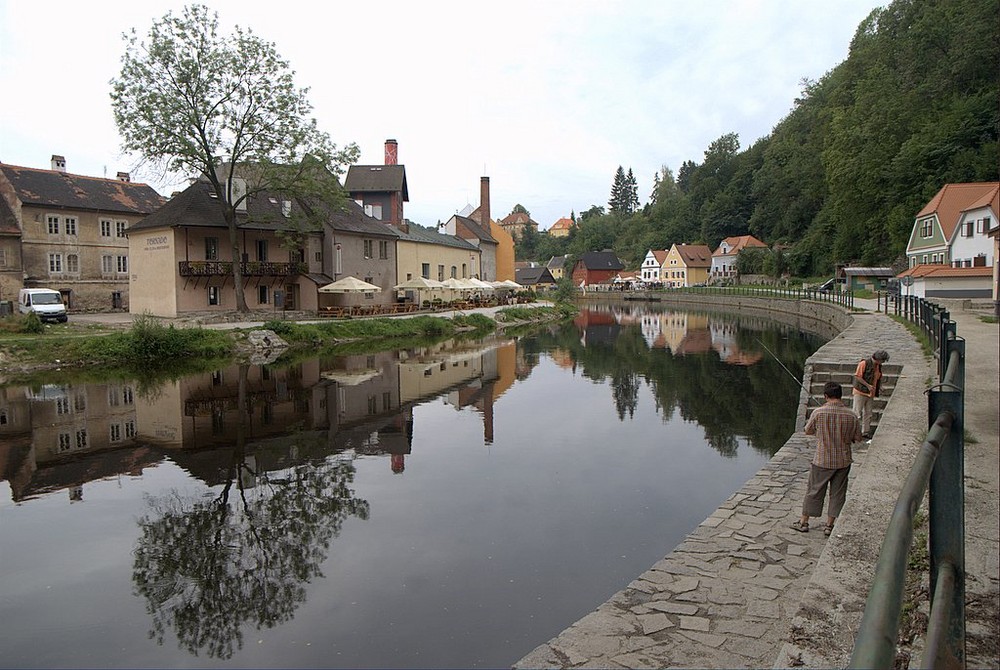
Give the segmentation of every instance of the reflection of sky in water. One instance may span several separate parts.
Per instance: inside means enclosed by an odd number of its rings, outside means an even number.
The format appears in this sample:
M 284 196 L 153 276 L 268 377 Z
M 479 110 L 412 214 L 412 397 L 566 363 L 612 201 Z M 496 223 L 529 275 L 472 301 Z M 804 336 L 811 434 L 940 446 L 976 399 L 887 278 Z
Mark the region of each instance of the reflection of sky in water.
M 169 630 L 162 647 L 146 639 L 149 623 L 145 600 L 132 594 L 132 552 L 138 536 L 137 519 L 150 512 L 143 495 L 162 496 L 176 489 L 187 499 L 199 499 L 210 491 L 167 459 L 145 469 L 141 477 L 124 476 L 85 484 L 84 502 L 69 504 L 66 489 L 13 506 L 8 485 L 0 489 L 0 577 L 4 585 L 0 617 L 5 622 L 4 665 L 30 667 L 75 666 L 322 667 L 507 666 L 584 615 L 658 560 L 767 460 L 740 437 L 737 458 L 726 458 L 706 445 L 702 427 L 658 411 L 648 383 L 640 379 L 635 417 L 619 420 L 609 382 L 586 379 L 542 354 L 528 377 L 517 381 L 495 401 L 493 444 L 485 444 L 483 413 L 471 407 L 457 408 L 440 396 L 414 407 L 412 448 L 402 474 L 392 474 L 388 455 L 362 456 L 355 460 L 354 496 L 370 503 L 370 519 L 347 517 L 340 535 L 332 540 L 320 577 L 306 585 L 307 595 L 289 623 L 259 632 L 246 626 L 244 648 L 228 662 L 179 650 Z

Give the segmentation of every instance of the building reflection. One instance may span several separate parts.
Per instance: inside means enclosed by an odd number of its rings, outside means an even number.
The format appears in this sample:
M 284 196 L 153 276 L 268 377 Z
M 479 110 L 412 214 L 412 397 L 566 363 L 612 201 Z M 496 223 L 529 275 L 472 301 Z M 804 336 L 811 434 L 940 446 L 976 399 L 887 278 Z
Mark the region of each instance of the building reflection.
M 324 458 L 334 454 L 386 456 L 392 472 L 403 473 L 412 448 L 414 406 L 440 396 L 457 410 L 472 410 L 482 417 L 484 445 L 494 440 L 494 403 L 517 379 L 518 356 L 515 340 L 499 338 L 478 342 L 447 341 L 432 346 L 396 351 L 313 359 L 288 366 L 237 365 L 160 384 L 153 393 L 137 394 L 134 385 L 120 383 L 0 388 L 0 478 L 9 482 L 15 502 L 57 490 L 66 490 L 71 501 L 82 500 L 84 485 L 97 479 L 136 474 L 166 458 L 209 485 L 225 484 L 238 470 L 241 485 L 253 487 L 255 474 L 285 469 L 307 458 Z

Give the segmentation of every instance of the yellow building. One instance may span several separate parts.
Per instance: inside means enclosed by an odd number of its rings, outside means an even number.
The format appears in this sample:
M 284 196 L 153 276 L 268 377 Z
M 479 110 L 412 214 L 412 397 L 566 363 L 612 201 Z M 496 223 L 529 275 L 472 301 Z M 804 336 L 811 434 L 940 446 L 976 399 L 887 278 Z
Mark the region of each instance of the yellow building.
M 712 253 L 708 245 L 682 244 L 674 244 L 668 252 L 663 265 L 662 276 L 664 284 L 669 287 L 686 287 L 706 283 L 708 279 L 712 260 Z

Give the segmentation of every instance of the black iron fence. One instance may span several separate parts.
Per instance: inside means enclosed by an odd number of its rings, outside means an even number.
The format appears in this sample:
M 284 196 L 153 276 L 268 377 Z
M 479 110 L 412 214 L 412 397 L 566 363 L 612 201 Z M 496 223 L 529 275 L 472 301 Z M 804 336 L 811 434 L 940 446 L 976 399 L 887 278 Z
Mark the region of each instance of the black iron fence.
M 914 520 L 925 493 L 929 493 L 929 536 L 931 605 L 924 658 L 921 667 L 965 668 L 965 622 L 964 429 L 965 342 L 957 337 L 956 324 L 950 320 L 948 311 L 919 298 L 888 295 L 883 303 L 886 313 L 893 312 L 919 326 L 934 344 L 938 359 L 939 381 L 927 391 L 929 430 L 897 501 L 884 539 L 850 663 L 850 668 L 893 668 L 895 659 L 898 631 L 903 604 L 908 556 L 914 537 Z M 884 308 L 881 295 L 878 308 Z

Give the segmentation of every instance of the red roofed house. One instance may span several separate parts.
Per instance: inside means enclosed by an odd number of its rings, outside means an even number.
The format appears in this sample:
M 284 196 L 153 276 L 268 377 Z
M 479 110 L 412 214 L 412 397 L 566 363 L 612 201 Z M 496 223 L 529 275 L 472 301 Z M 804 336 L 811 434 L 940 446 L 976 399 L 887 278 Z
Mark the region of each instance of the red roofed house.
M 65 157 L 53 155 L 49 171 L 0 163 L 0 247 L 5 265 L 19 264 L 21 282 L 12 282 L 8 272 L 0 278 L 0 300 L 15 300 L 17 287 L 45 287 L 59 290 L 68 308 L 102 310 L 127 308 L 130 274 L 128 229 L 164 205 L 164 199 L 149 185 L 131 182 L 128 173 L 119 172 L 117 179 L 96 178 L 67 173 Z M 19 236 L 19 252 L 11 254 L 11 240 Z
M 523 234 L 525 227 L 532 227 L 536 233 L 538 230 L 538 226 L 537 222 L 533 221 L 528 214 L 521 212 L 513 212 L 500 221 L 500 226 L 509 233 L 514 240 L 519 239 Z
M 568 237 L 572 228 L 573 228 L 575 224 L 571 218 L 563 217 L 556 221 L 548 230 L 548 234 L 553 237 Z
M 946 184 L 916 216 L 906 252 L 910 269 L 922 264 L 941 264 L 959 267 L 992 267 L 994 261 L 993 244 L 987 235 L 1000 215 L 1000 182 Z
M 716 280 L 733 278 L 737 275 L 736 262 L 739 254 L 744 248 L 757 247 L 765 248 L 768 246 L 750 234 L 736 237 L 726 237 L 712 254 L 711 269 L 711 279 Z
M 989 266 L 957 267 L 938 264 L 919 264 L 899 274 L 901 294 L 927 298 L 990 298 L 993 294 L 993 268 Z

